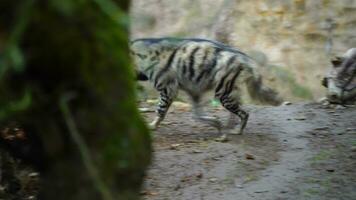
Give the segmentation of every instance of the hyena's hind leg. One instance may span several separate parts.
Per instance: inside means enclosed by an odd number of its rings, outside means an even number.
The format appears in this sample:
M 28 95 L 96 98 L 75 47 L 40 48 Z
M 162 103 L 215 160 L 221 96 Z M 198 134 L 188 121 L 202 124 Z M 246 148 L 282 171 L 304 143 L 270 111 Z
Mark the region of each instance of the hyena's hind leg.
M 192 98 L 192 102 L 193 118 L 196 119 L 217 129 L 219 133 L 221 133 L 222 125 L 222 124 L 216 117 L 208 116 L 206 114 L 203 109 L 203 106 L 200 100 L 200 98 Z
M 178 87 L 175 81 L 168 81 L 168 84 L 165 85 L 160 87 L 161 83 L 158 87 L 155 88 L 159 91 L 160 94 L 159 101 L 156 111 L 157 115 L 153 121 L 149 124 L 149 127 L 152 129 L 156 129 L 164 119 L 166 115 L 168 110 L 174 99 L 177 95 L 178 91 Z
M 235 88 L 232 89 L 236 91 L 226 91 L 221 94 L 217 93 L 215 97 L 219 99 L 222 105 L 229 111 L 230 111 L 230 117 L 229 121 L 227 125 L 227 128 L 234 128 L 235 126 L 235 116 L 237 116 L 241 119 L 239 134 L 243 134 L 243 132 L 246 126 L 249 116 L 249 114 L 244 110 L 241 107 L 240 99 L 237 93 L 238 88 L 233 87 Z

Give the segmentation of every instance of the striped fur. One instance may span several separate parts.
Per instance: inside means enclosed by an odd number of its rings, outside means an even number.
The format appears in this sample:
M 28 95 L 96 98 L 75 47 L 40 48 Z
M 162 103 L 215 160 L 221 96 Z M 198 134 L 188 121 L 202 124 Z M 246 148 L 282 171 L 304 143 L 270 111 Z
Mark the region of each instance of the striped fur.
M 239 86 L 245 83 L 251 96 L 263 102 L 278 105 L 281 101 L 274 91 L 262 85 L 261 77 L 256 70 L 256 66 L 252 59 L 244 53 L 227 45 L 213 41 L 202 39 L 153 38 L 145 38 L 132 41 L 130 45 L 131 50 L 140 80 L 148 79 L 160 93 L 160 99 L 157 111 L 157 116 L 151 124 L 151 128 L 156 128 L 164 118 L 170 105 L 180 90 L 185 91 L 191 98 L 195 117 L 203 122 L 215 127 L 220 131 L 222 128 L 220 121 L 203 113 L 201 102 L 202 95 L 206 92 L 211 90 L 215 90 L 215 98 L 219 99 L 223 106 L 232 113 L 228 126 L 232 129 L 233 123 L 233 118 L 237 115 L 241 120 L 240 133 L 242 133 L 246 125 L 249 114 L 241 108 L 239 96 Z
M 332 60 L 332 68 L 328 73 L 323 79 L 322 83 L 327 89 L 327 96 L 328 100 L 332 103 L 354 103 L 356 100 L 356 48 L 351 48 L 340 57 L 337 57 Z

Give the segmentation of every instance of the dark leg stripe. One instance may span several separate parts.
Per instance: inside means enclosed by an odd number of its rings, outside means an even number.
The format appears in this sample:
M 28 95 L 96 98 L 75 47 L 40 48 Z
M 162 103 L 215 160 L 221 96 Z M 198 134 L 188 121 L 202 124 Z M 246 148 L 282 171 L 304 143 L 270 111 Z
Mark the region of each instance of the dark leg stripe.
M 235 61 L 237 56 L 235 55 L 231 57 L 230 57 L 227 63 L 227 67 L 228 66 L 232 65 Z
M 240 73 L 241 69 L 241 67 L 232 78 L 232 79 L 228 81 L 226 85 L 225 90 L 222 96 L 227 96 L 232 92 L 236 79 Z
M 159 101 L 161 101 L 165 104 L 169 103 L 168 102 L 167 99 L 161 98 L 161 100 Z
M 206 73 L 207 76 L 209 72 L 208 69 L 206 69 L 202 70 L 202 71 L 199 75 L 196 80 L 196 81 L 198 84 Z
M 219 92 L 223 86 L 226 78 L 229 76 L 232 70 L 229 70 L 221 79 L 216 89 L 215 88 L 215 93 Z
M 205 51 L 204 54 L 202 62 L 200 67 L 199 68 L 201 71 L 196 80 L 196 82 L 200 82 L 201 79 L 207 71 L 209 69 L 205 67 L 207 66 L 205 66 L 206 64 L 207 57 L 209 52 L 207 51 Z
M 149 75 L 149 78 L 151 81 L 154 73 L 154 70 L 152 70 Z
M 191 79 L 194 77 L 195 73 L 194 69 L 195 61 L 195 56 L 196 52 L 200 49 L 200 47 L 196 47 L 192 52 L 189 58 L 189 72 L 190 72 L 189 76 L 189 80 L 193 80 Z
M 146 73 L 152 70 L 153 70 L 153 68 L 160 62 L 158 61 L 157 61 L 153 63 L 143 71 L 147 72 Z
M 183 76 L 186 76 L 187 68 L 186 64 L 183 60 L 183 66 L 182 64 L 183 72 Z
M 158 72 L 155 78 L 155 81 L 154 86 L 156 87 L 157 84 L 160 78 L 164 73 L 168 71 L 171 66 L 177 52 L 179 48 L 176 48 L 169 57 L 167 62 L 165 66 Z
M 182 62 L 182 58 L 179 58 L 177 62 L 177 70 L 179 70 L 179 75 L 183 74 L 182 73 L 183 68 L 182 70 L 183 67 Z
M 206 73 L 206 76 L 208 76 L 215 67 L 216 67 L 218 59 L 219 53 L 222 50 L 218 49 L 215 49 L 214 53 L 214 57 L 213 58 L 205 70 L 202 71 L 197 78 L 196 82 L 200 82 L 200 81 Z M 206 60 L 206 54 L 204 57 L 204 60 Z M 204 63 L 205 65 L 205 62 Z

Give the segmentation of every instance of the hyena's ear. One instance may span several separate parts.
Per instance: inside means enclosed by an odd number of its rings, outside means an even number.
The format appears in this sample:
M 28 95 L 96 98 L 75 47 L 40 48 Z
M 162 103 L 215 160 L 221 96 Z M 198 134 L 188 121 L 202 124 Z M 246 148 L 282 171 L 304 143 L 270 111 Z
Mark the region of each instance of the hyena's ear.
M 327 88 L 328 86 L 328 81 L 326 77 L 325 77 L 321 80 L 321 84 L 325 87 Z
M 333 58 L 331 61 L 332 65 L 335 67 L 339 67 L 343 61 L 345 59 L 342 57 L 336 56 L 338 57 Z

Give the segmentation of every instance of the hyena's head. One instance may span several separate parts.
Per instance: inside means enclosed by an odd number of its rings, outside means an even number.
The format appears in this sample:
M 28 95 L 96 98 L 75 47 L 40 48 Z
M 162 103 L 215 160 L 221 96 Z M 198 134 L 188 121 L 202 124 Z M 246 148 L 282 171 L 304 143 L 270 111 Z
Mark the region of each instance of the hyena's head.
M 154 66 L 158 63 L 159 57 L 158 58 L 159 52 L 155 49 L 157 49 L 155 44 L 152 44 L 151 40 L 143 39 L 138 39 L 130 42 L 130 52 L 134 62 L 136 73 L 137 71 L 137 79 L 140 80 L 148 80 L 147 74 L 152 70 Z
M 356 48 L 351 48 L 341 57 L 337 57 L 331 61 L 332 63 L 332 68 L 328 75 L 323 79 L 322 83 L 327 89 L 327 97 L 330 102 L 337 103 L 342 103 L 348 101 L 352 101 L 356 100 Z

